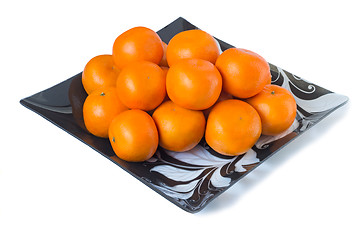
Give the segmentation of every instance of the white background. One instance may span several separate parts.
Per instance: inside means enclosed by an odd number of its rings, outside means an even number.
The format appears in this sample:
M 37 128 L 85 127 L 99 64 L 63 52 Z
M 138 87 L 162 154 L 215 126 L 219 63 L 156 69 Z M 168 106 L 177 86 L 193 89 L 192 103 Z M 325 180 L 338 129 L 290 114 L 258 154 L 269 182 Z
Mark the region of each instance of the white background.
M 285 1 L 143 1 L 29 1 L 2 1 L 0 5 L 1 36 L 0 40 L 1 126 L 0 193 L 0 239 L 142 239 L 218 239 L 222 238 L 249 239 L 360 239 L 359 226 L 360 218 L 359 195 L 360 169 L 359 142 L 359 109 L 360 67 L 359 8 L 355 1 L 301 1 L 296 4 Z M 196 214 L 187 213 L 165 199 L 96 152 L 44 119 L 20 105 L 19 100 L 52 86 L 80 72 L 90 58 L 98 54 L 111 53 L 112 43 L 119 34 L 132 27 L 142 25 L 157 31 L 180 16 L 229 44 L 256 51 L 270 62 L 323 87 L 349 97 L 350 102 L 297 139 L 208 205 L 204 210 Z

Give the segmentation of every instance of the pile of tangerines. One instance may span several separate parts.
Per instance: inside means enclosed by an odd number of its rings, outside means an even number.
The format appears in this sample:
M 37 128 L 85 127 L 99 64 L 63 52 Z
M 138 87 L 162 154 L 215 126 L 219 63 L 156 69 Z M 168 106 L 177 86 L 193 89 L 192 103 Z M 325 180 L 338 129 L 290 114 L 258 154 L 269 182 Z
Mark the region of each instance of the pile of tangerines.
M 231 48 L 221 52 L 218 42 L 206 32 L 198 29 L 181 32 L 174 36 L 167 45 L 153 30 L 143 27 L 136 27 L 126 31 L 117 37 L 113 45 L 112 55 L 100 55 L 93 58 L 87 63 L 82 74 L 82 83 L 88 95 L 83 106 L 83 115 L 86 128 L 90 133 L 98 137 L 108 138 L 116 155 L 123 160 L 134 162 L 144 161 L 152 157 L 159 145 L 163 148 L 172 151 L 187 151 L 195 147 L 204 136 L 209 146 L 220 154 L 232 156 L 243 154 L 253 146 L 261 135 L 277 135 L 290 127 L 296 117 L 296 104 L 292 95 L 284 88 L 271 84 L 271 77 L 269 65 L 260 55 L 248 50 L 237 48 Z

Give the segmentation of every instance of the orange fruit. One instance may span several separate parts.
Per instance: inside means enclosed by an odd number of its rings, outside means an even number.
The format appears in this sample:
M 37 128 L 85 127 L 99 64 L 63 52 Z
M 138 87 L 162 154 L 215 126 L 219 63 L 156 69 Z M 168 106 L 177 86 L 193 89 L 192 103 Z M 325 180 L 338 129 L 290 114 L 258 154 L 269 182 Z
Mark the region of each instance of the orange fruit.
M 110 88 L 99 89 L 92 92 L 85 100 L 83 107 L 83 116 L 86 129 L 91 133 L 96 136 L 104 138 L 108 138 L 108 129 L 110 124 L 114 117 L 118 115 L 121 112 L 127 110 L 127 109 L 120 101 L 117 95 L 115 87 L 108 87 Z
M 126 65 L 131 62 L 135 61 L 144 60 L 159 64 L 163 56 L 163 48 L 162 41 L 156 32 L 148 28 L 144 27 L 135 27 L 126 31 L 117 37 L 113 45 L 113 51 L 112 55 L 116 66 L 121 69 Z
M 292 94 L 286 89 L 282 87 L 275 85 L 266 85 L 261 92 L 254 96 L 245 100 L 256 109 L 260 116 L 262 123 L 262 134 L 267 135 L 276 135 L 284 131 L 290 127 L 295 120 L 297 107 L 296 102 Z
M 212 63 L 208 61 L 200 59 L 184 59 L 171 66 L 167 74 L 166 81 L 166 88 L 169 98 L 175 103 L 185 108 L 196 110 L 202 110 L 210 107 L 216 102 L 220 94 L 222 87 L 222 81 L 220 73 Z
M 132 110 L 128 110 L 121 113 L 113 120 L 109 128 L 109 139 L 112 147 L 116 155 L 121 159 L 132 162 L 139 162 L 147 160 L 153 156 L 158 146 L 158 133 L 154 122 L 150 115 L 141 110 L 135 109 Z
M 239 98 L 248 98 L 253 96 L 260 92 L 266 84 L 271 84 L 271 76 L 270 69 L 269 65 L 264 58 L 257 54 L 251 51 L 243 49 L 237 48 L 231 48 L 224 51 L 218 58 L 215 64 L 222 76 L 223 80 L 223 89 L 232 95 Z
M 113 60 L 112 55 L 98 55 L 91 59 L 86 65 L 83 71 L 82 76 L 82 83 L 85 90 L 88 94 L 97 89 L 107 87 L 115 87 L 117 77 L 119 73 L 119 69 L 115 66 Z
M 257 141 L 261 134 L 261 120 L 259 115 L 255 109 L 249 104 L 241 100 L 234 99 L 230 99 L 219 102 L 215 105 L 208 116 L 205 134 L 205 139 L 209 146 L 217 152 L 224 155 L 233 156 L 243 154 L 249 150 Z
M 209 34 L 204 31 L 198 29 L 194 29 L 181 32 L 175 35 L 170 41 L 168 45 L 166 55 L 169 66 L 171 66 L 181 59 L 191 58 L 195 58 L 202 59 L 212 62 L 214 65 L 216 60 L 220 53 L 220 50 L 217 41 Z
M 116 85 L 118 95 L 123 104 L 128 107 L 134 109 L 139 109 L 147 111 L 151 110 L 155 108 L 160 105 L 164 98 L 166 93 L 166 89 L 165 84 L 166 79 L 165 72 L 157 65 L 151 62 L 145 61 L 137 61 L 129 64 L 122 70 L 118 77 Z
M 204 115 L 201 111 L 191 110 L 187 109 L 175 104 L 171 101 L 166 101 L 159 106 L 154 112 L 152 116 L 154 120 L 158 130 L 159 134 L 159 145 L 164 148 L 168 150 L 180 152 L 183 151 L 187 151 L 195 147 L 199 143 L 202 138 L 204 134 L 206 124 Z
M 166 57 L 167 47 L 168 45 L 164 42 L 162 42 L 163 50 L 163 56 L 159 64 L 161 66 L 168 67 L 167 59 Z

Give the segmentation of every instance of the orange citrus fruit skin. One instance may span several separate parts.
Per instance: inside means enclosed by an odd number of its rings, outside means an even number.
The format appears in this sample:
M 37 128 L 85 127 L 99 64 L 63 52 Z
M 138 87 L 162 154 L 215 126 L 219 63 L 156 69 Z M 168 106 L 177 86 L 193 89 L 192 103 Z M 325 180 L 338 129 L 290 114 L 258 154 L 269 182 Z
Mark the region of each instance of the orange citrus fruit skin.
M 120 71 L 114 64 L 113 60 L 112 55 L 108 55 L 99 55 L 92 58 L 86 65 L 83 71 L 82 76 L 82 83 L 85 90 L 88 94 L 95 90 L 100 88 L 113 87 L 116 85 L 116 80 L 118 75 Z
M 248 98 L 253 96 L 260 92 L 266 84 L 271 84 L 271 76 L 270 69 L 269 65 L 264 58 L 257 54 L 251 51 L 245 49 L 235 48 L 231 48 L 224 51 L 217 59 L 215 64 L 222 76 L 223 80 L 223 89 L 232 95 L 238 98 Z
M 169 67 L 168 62 L 167 64 L 167 59 L 166 55 L 167 51 L 167 47 L 168 45 L 164 42 L 162 42 L 163 50 L 163 55 L 161 60 L 159 64 L 159 66 L 165 67 Z
M 164 98 L 166 94 L 166 72 L 162 68 L 155 64 L 151 62 L 145 61 L 137 61 L 129 64 L 122 70 L 118 77 L 116 85 L 117 92 L 119 97 L 123 104 L 129 108 L 134 109 L 139 109 L 149 111 L 155 108 L 160 105 Z
M 245 100 L 256 109 L 260 116 L 262 123 L 262 134 L 267 135 L 276 135 L 281 133 L 289 128 L 295 120 L 296 116 L 297 107 L 296 102 L 292 94 L 286 89 L 282 87 L 275 85 L 266 85 L 261 92 L 254 96 Z
M 196 110 L 202 110 L 211 107 L 217 100 L 221 92 L 222 86 L 222 79 L 220 73 L 212 63 L 208 61 L 200 59 L 184 59 L 170 67 L 166 77 L 166 88 L 169 98 L 175 103 L 185 108 Z
M 85 100 L 83 107 L 83 113 L 84 123 L 87 130 L 94 135 L 99 137 L 106 138 L 108 137 L 108 132 L 109 126 L 111 122 L 117 115 L 123 111 L 129 109 L 121 103 L 117 95 L 115 87 L 108 87 L 110 88 L 99 89 L 92 92 Z
M 209 146 L 217 152 L 224 155 L 233 156 L 244 154 L 246 152 L 256 143 L 261 134 L 261 120 L 259 115 L 253 107 L 244 101 L 235 99 L 230 99 L 219 102 L 215 105 L 208 116 L 205 134 L 205 139 Z
M 163 71 L 164 71 L 165 75 L 166 77 L 169 69 L 169 67 L 161 66 L 160 66 Z
M 162 41 L 156 32 L 148 28 L 139 26 L 132 28 L 119 35 L 114 42 L 112 55 L 116 66 L 121 69 L 131 62 L 135 61 L 144 60 L 159 64 L 163 56 L 163 48 Z
M 112 147 L 116 155 L 121 159 L 131 162 L 141 162 L 150 159 L 156 151 L 158 146 L 158 133 L 154 122 L 150 115 L 143 111 L 138 109 L 134 109 L 132 110 L 128 110 L 121 113 L 113 120 L 109 128 L 109 139 Z
M 204 135 L 206 122 L 203 114 L 201 111 L 191 110 L 187 109 L 175 104 L 171 101 L 166 101 L 161 104 L 154 112 L 152 116 L 154 120 L 158 130 L 159 134 L 159 145 L 164 148 L 168 150 L 180 152 L 190 150 L 196 146 L 200 141 Z
M 215 62 L 220 53 L 220 50 L 216 40 L 209 34 L 204 31 L 198 29 L 194 29 L 181 32 L 175 35 L 170 41 L 168 45 L 166 55 L 169 66 L 171 66 L 181 59 L 192 58 L 197 58 L 206 60 L 211 62 L 215 65 Z

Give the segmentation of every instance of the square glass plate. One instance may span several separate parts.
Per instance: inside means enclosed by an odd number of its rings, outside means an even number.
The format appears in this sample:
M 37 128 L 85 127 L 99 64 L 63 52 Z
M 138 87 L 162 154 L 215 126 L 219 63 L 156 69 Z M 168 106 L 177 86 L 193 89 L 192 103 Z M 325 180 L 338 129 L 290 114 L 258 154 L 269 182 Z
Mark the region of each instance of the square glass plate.
M 82 105 L 87 95 L 82 86 L 80 73 L 50 88 L 23 99 L 19 103 L 38 114 L 97 151 L 123 169 L 161 195 L 179 207 L 189 212 L 193 213 L 201 210 L 211 201 L 222 193 L 282 148 L 336 109 L 347 102 L 347 97 L 325 89 L 315 84 L 309 82 L 270 63 L 272 83 L 287 88 L 294 96 L 297 103 L 297 117 L 291 128 L 281 135 L 273 137 L 262 136 L 253 148 L 245 154 L 233 157 L 223 156 L 212 151 L 203 139 L 194 149 L 187 152 L 178 153 L 165 150 L 159 147 L 154 156 L 149 160 L 142 163 L 129 163 L 118 158 L 112 150 L 109 140 L 96 137 L 88 133 L 85 129 L 82 117 Z M 157 32 L 164 42 L 168 43 L 173 36 L 179 32 L 197 28 L 183 18 L 179 18 Z M 223 52 L 232 46 L 216 38 Z

